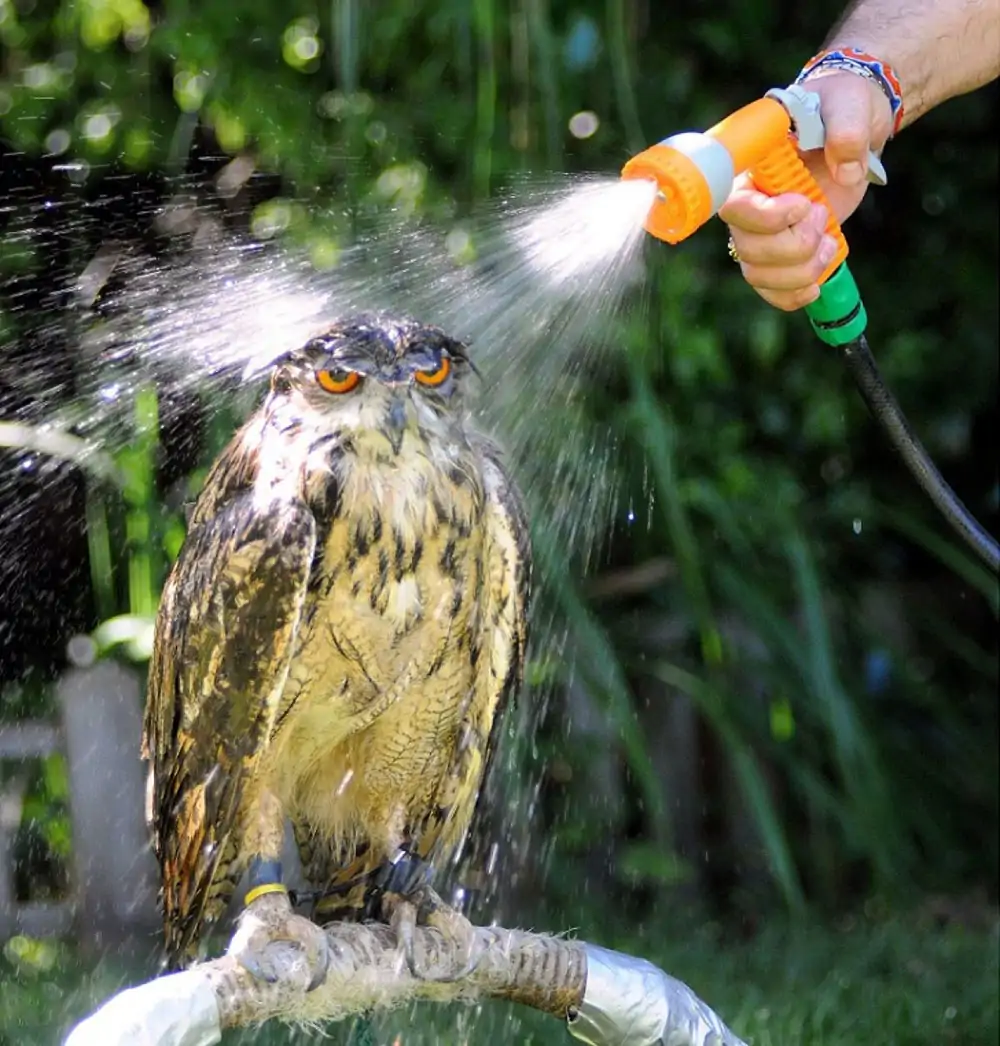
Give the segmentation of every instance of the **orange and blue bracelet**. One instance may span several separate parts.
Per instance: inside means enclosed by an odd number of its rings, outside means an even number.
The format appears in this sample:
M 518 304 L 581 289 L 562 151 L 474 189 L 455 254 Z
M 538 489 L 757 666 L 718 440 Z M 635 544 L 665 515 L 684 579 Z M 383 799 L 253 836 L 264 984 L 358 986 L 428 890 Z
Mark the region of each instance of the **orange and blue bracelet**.
M 893 118 L 891 137 L 898 133 L 904 116 L 904 108 L 900 81 L 891 66 L 872 55 L 854 48 L 841 48 L 822 51 L 809 60 L 796 78 L 795 83 L 800 84 L 819 69 L 830 68 L 847 70 L 870 80 L 878 85 L 889 101 Z

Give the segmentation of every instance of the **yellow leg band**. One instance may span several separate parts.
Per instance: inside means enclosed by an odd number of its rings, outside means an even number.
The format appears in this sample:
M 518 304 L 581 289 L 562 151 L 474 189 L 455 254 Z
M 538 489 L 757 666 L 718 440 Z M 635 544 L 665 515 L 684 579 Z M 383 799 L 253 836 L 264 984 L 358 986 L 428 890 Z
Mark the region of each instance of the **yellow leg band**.
M 244 907 L 248 906 L 255 900 L 266 895 L 276 893 L 282 893 L 287 895 L 288 891 L 286 886 L 281 883 L 266 883 L 255 887 L 247 892 L 244 898 Z

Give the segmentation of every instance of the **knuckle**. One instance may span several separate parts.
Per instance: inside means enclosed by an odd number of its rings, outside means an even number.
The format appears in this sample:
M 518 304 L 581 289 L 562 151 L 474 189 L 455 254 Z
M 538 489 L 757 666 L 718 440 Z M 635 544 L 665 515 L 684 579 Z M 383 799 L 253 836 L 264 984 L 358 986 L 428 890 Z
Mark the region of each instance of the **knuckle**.
M 868 138 L 868 130 L 859 123 L 853 120 L 849 122 L 839 123 L 833 123 L 826 129 L 826 140 L 833 145 L 840 145 L 859 146 L 867 144 Z
M 719 216 L 729 227 L 730 235 L 736 236 L 741 231 L 746 230 L 747 217 L 744 209 L 738 201 L 733 203 L 725 205 L 719 212 Z
M 868 130 L 863 124 L 853 121 L 841 123 L 832 123 L 828 126 L 826 134 L 827 146 L 836 153 L 853 155 L 863 153 L 868 147 Z
M 744 195 L 733 199 L 724 206 L 719 215 L 732 229 L 747 231 L 752 231 L 755 226 L 759 224 L 759 207 L 753 199 Z
M 719 213 L 721 218 L 730 226 L 749 233 L 762 234 L 774 233 L 788 227 L 790 211 L 788 203 L 781 201 L 777 202 L 759 193 L 753 192 L 734 194 Z
M 761 205 L 758 213 L 760 225 L 769 233 L 773 234 L 781 232 L 789 227 L 794 213 L 794 204 L 786 202 L 776 203 L 771 200 L 765 205 Z
M 751 189 L 737 187 L 732 191 L 720 210 L 719 215 L 725 223 L 745 221 L 748 213 L 752 213 L 755 205 L 755 194 Z

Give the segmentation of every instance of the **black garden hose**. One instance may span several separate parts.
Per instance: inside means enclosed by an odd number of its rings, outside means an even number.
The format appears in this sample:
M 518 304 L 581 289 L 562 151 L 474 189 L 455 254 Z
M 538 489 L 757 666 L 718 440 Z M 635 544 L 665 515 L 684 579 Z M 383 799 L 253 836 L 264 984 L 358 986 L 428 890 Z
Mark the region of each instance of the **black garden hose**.
M 953 528 L 994 574 L 1000 573 L 1000 549 L 996 540 L 989 534 L 969 511 L 947 483 L 910 427 L 894 396 L 884 383 L 864 334 L 842 346 L 846 363 L 869 409 L 921 487 Z

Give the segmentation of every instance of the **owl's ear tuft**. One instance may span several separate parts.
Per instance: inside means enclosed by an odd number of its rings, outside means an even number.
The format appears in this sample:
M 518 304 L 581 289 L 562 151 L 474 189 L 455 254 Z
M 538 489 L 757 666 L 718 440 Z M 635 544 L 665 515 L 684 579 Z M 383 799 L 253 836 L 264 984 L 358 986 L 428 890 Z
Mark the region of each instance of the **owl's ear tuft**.
M 277 393 L 288 393 L 292 388 L 292 380 L 287 366 L 278 366 L 273 370 L 270 383 L 271 391 Z

